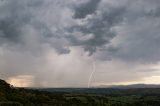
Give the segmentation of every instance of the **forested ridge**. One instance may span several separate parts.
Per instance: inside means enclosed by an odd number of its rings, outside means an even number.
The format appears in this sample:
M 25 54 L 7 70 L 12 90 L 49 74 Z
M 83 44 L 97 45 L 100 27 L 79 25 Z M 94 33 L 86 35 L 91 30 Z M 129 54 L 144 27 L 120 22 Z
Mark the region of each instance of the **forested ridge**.
M 146 88 L 140 89 L 128 89 L 123 90 L 113 89 L 111 90 L 107 89 L 87 89 L 80 90 L 79 92 L 69 92 L 51 91 L 53 92 L 41 91 L 37 90 L 20 88 L 16 88 L 7 83 L 3 80 L 0 80 L 0 106 L 160 106 L 160 89 L 144 89 Z M 102 90 L 104 91 L 101 93 L 95 91 Z M 87 92 L 84 91 L 87 90 Z M 91 90 L 90 94 L 89 92 Z M 106 91 L 107 93 L 104 92 Z M 112 92 L 110 93 L 107 92 Z

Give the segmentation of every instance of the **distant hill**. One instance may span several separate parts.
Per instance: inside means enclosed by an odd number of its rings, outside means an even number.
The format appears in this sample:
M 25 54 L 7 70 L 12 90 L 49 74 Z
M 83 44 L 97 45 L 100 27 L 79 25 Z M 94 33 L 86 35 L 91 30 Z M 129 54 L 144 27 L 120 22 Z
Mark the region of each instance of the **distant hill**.
M 104 85 L 98 86 L 98 88 L 111 88 L 124 89 L 129 89 L 134 88 L 132 89 L 137 88 L 160 88 L 160 85 L 152 84 L 132 84 L 130 85 L 109 85 L 111 86 L 106 85 L 108 86 Z
M 124 94 L 122 95 L 131 94 L 149 94 L 151 93 L 156 94 L 160 94 L 160 85 L 148 84 L 135 84 L 131 85 L 119 85 L 103 86 L 105 85 L 96 87 L 88 88 L 44 88 L 36 89 L 40 91 L 45 91 L 54 93 L 57 92 L 72 93 L 86 93 L 101 94 L 115 94 L 117 95 L 122 94 L 120 95 Z
M 160 106 L 160 90 L 159 86 L 155 85 L 149 85 L 139 84 L 123 86 L 113 86 L 110 88 L 48 88 L 44 89 L 28 88 L 16 88 L 12 86 L 5 81 L 4 80 L 0 80 L 0 106 Z

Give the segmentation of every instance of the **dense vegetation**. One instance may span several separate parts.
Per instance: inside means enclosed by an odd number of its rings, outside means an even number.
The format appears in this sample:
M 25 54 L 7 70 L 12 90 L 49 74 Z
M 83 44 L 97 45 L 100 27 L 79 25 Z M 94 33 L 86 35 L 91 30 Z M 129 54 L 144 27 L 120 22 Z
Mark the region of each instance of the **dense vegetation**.
M 50 92 L 35 90 L 19 88 L 15 88 L 11 86 L 4 81 L 0 79 L 0 106 L 160 106 L 160 90 L 158 89 L 125 89 L 121 90 L 115 89 L 79 89 L 79 92 L 74 91 L 72 93 L 72 89 L 68 92 L 69 89 L 66 89 L 67 92 L 63 92 L 65 90 L 64 88 L 61 92 L 57 91 Z M 99 92 L 99 91 L 103 91 L 104 92 Z

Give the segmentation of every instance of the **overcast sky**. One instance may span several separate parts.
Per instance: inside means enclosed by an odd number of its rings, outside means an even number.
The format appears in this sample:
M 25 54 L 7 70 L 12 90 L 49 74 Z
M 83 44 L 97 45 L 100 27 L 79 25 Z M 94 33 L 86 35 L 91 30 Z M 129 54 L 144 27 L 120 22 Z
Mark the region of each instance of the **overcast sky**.
M 92 72 L 94 67 L 96 71 L 93 75 L 91 81 L 90 86 L 95 86 L 115 84 L 149 83 L 153 83 L 157 84 L 160 83 L 160 0 L 0 0 L 0 78 L 6 80 L 15 86 L 47 87 L 87 87 L 88 81 Z M 95 66 L 92 65 L 94 61 Z

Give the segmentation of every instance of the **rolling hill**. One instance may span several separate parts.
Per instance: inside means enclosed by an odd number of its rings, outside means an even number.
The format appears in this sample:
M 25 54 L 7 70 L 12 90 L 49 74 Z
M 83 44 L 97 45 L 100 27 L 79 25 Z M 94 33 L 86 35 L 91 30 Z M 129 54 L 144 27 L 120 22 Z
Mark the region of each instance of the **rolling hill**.
M 91 89 L 85 88 L 43 88 L 39 89 L 35 88 L 30 89 L 22 88 L 16 88 L 12 86 L 3 80 L 0 80 L 0 106 L 160 106 L 160 88 L 156 85 L 138 85 L 118 86 L 114 86 L 110 88 L 89 88 Z

